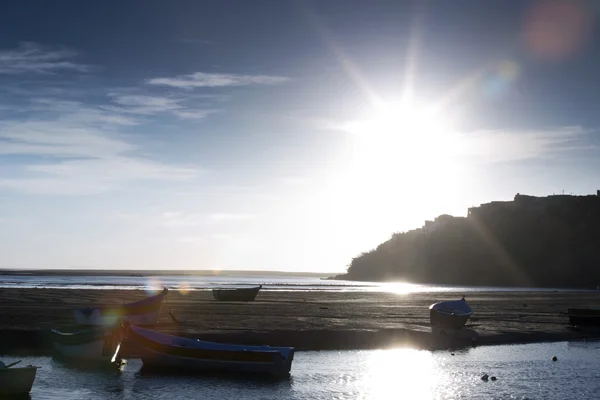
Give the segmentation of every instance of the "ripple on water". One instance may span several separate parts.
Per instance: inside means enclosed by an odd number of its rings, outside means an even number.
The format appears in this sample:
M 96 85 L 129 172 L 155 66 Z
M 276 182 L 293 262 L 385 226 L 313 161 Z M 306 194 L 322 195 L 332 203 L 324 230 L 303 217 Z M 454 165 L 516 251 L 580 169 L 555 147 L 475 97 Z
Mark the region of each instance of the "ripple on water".
M 364 351 L 343 351 L 297 352 L 290 378 L 285 380 L 243 379 L 236 377 L 162 375 L 141 370 L 141 360 L 130 360 L 122 372 L 98 372 L 76 369 L 46 357 L 23 357 L 23 363 L 41 366 L 31 396 L 32 400 L 47 399 L 183 399 L 190 398 L 235 400 L 276 399 L 472 399 L 547 399 L 596 398 L 600 390 L 600 342 L 569 343 L 562 343 L 480 347 L 457 353 L 453 357 L 446 351 L 432 352 L 407 349 Z M 497 381 L 483 382 L 480 378 L 484 373 L 499 377 Z M 4 362 L 17 361 L 15 357 L 3 357 Z M 557 355 L 559 361 L 551 362 L 552 355 Z

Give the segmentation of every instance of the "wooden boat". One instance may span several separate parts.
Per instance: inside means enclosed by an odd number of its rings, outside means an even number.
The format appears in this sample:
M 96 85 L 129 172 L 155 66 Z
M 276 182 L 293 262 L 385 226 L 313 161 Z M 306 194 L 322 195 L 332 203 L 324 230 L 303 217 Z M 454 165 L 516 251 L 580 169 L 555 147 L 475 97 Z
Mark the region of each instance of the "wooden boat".
M 120 306 L 106 306 L 79 308 L 74 310 L 74 314 L 77 324 L 84 325 L 111 327 L 116 326 L 121 319 L 126 317 L 131 324 L 143 326 L 150 326 L 158 323 L 162 303 L 167 295 L 168 289 L 164 288 L 162 292 L 154 296 L 151 296 L 145 299 Z
M 123 329 L 120 327 L 112 330 L 97 329 L 93 329 L 71 333 L 65 333 L 54 330 L 51 331 L 54 351 L 56 356 L 65 360 L 98 362 L 107 364 L 119 361 L 119 355 L 121 344 L 123 337 Z
M 216 300 L 223 301 L 253 301 L 262 287 L 262 285 L 256 287 L 246 288 L 225 288 L 213 289 L 213 296 Z
M 11 368 L 11 366 L 19 363 L 20 361 L 5 366 L 2 362 L 0 366 L 0 396 L 12 396 L 27 395 L 31 391 L 37 372 L 37 367 L 29 365 L 24 367 L 16 368 Z
M 570 325 L 587 326 L 600 326 L 600 309 L 584 309 L 568 308 L 568 314 Z
M 433 327 L 456 329 L 462 328 L 472 314 L 472 310 L 463 296 L 462 300 L 450 301 L 444 301 L 436 303 L 430 306 L 430 322 Z
M 192 372 L 228 372 L 266 374 L 280 377 L 289 375 L 294 355 L 294 349 L 289 347 L 254 346 L 215 343 L 191 339 L 165 334 L 127 324 L 126 340 L 134 343 L 142 359 L 145 368 L 162 368 Z

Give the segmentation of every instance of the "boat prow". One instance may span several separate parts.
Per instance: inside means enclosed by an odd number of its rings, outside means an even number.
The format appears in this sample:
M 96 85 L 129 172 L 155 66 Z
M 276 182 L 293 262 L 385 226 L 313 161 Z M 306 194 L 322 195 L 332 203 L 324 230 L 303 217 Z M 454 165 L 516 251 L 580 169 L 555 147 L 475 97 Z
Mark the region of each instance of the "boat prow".
M 77 324 L 81 325 L 92 326 L 114 327 L 118 324 L 120 319 L 127 318 L 132 324 L 140 326 L 151 326 L 158 323 L 162 304 L 168 293 L 168 289 L 164 288 L 162 292 L 156 295 L 134 302 L 118 306 L 107 306 L 80 308 L 74 310 L 74 316 Z
M 29 394 L 35 380 L 38 367 L 32 366 L 28 366 L 17 368 L 5 368 L 7 367 L 0 368 L 0 396 L 23 396 Z

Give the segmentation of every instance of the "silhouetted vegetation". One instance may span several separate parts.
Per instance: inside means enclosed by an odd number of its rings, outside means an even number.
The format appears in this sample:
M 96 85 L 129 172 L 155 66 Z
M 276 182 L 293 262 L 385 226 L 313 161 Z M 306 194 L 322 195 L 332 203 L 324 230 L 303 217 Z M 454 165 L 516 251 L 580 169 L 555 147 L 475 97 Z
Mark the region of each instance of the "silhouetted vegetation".
M 541 198 L 516 194 L 514 201 L 506 202 L 494 202 L 471 208 L 467 217 L 440 216 L 434 221 L 427 221 L 423 228 L 403 233 L 397 233 L 373 250 L 362 254 L 353 259 L 346 274 L 336 277 L 342 279 L 373 281 L 400 280 L 417 283 L 429 283 L 461 285 L 567 287 L 565 286 L 594 287 L 600 284 L 600 196 L 574 196 L 560 195 Z

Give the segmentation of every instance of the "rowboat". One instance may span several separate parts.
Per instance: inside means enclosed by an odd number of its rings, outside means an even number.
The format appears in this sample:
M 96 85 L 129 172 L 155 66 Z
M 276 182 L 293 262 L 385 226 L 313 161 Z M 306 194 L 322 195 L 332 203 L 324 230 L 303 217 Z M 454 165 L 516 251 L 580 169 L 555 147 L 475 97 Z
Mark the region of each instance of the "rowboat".
M 289 375 L 294 355 L 294 349 L 289 347 L 254 346 L 216 343 L 185 338 L 157 332 L 131 325 L 126 325 L 126 341 L 131 341 L 135 344 L 145 367 L 201 372 L 228 372 L 266 374 L 280 377 Z
M 74 310 L 74 314 L 77 324 L 84 325 L 111 327 L 116 326 L 120 319 L 126 317 L 131 324 L 143 326 L 150 326 L 158 323 L 162 303 L 167 295 L 168 289 L 164 288 L 162 292 L 158 294 L 139 301 L 134 302 L 119 306 L 104 306 L 80 308 Z
M 70 333 L 64 333 L 56 330 L 52 330 L 52 341 L 54 350 L 57 357 L 67 360 L 76 361 L 96 362 L 109 364 L 119 360 L 119 353 L 123 336 L 123 329 L 119 327 L 112 330 L 97 329 L 93 329 Z
M 472 314 L 472 310 L 463 296 L 461 300 L 451 301 L 442 301 L 434 304 L 429 307 L 430 311 L 430 320 L 431 326 L 443 328 L 458 329 L 462 328 Z
M 600 309 L 584 309 L 568 308 L 568 314 L 570 325 L 589 326 L 600 326 Z
M 253 301 L 262 287 L 262 285 L 256 287 L 246 288 L 225 288 L 213 289 L 213 296 L 216 300 L 223 301 Z
M 11 366 L 19 363 L 19 361 L 7 366 L 0 362 L 0 396 L 13 396 L 26 395 L 31 391 L 36 375 L 37 367 L 29 365 L 25 367 L 15 368 L 11 368 Z

